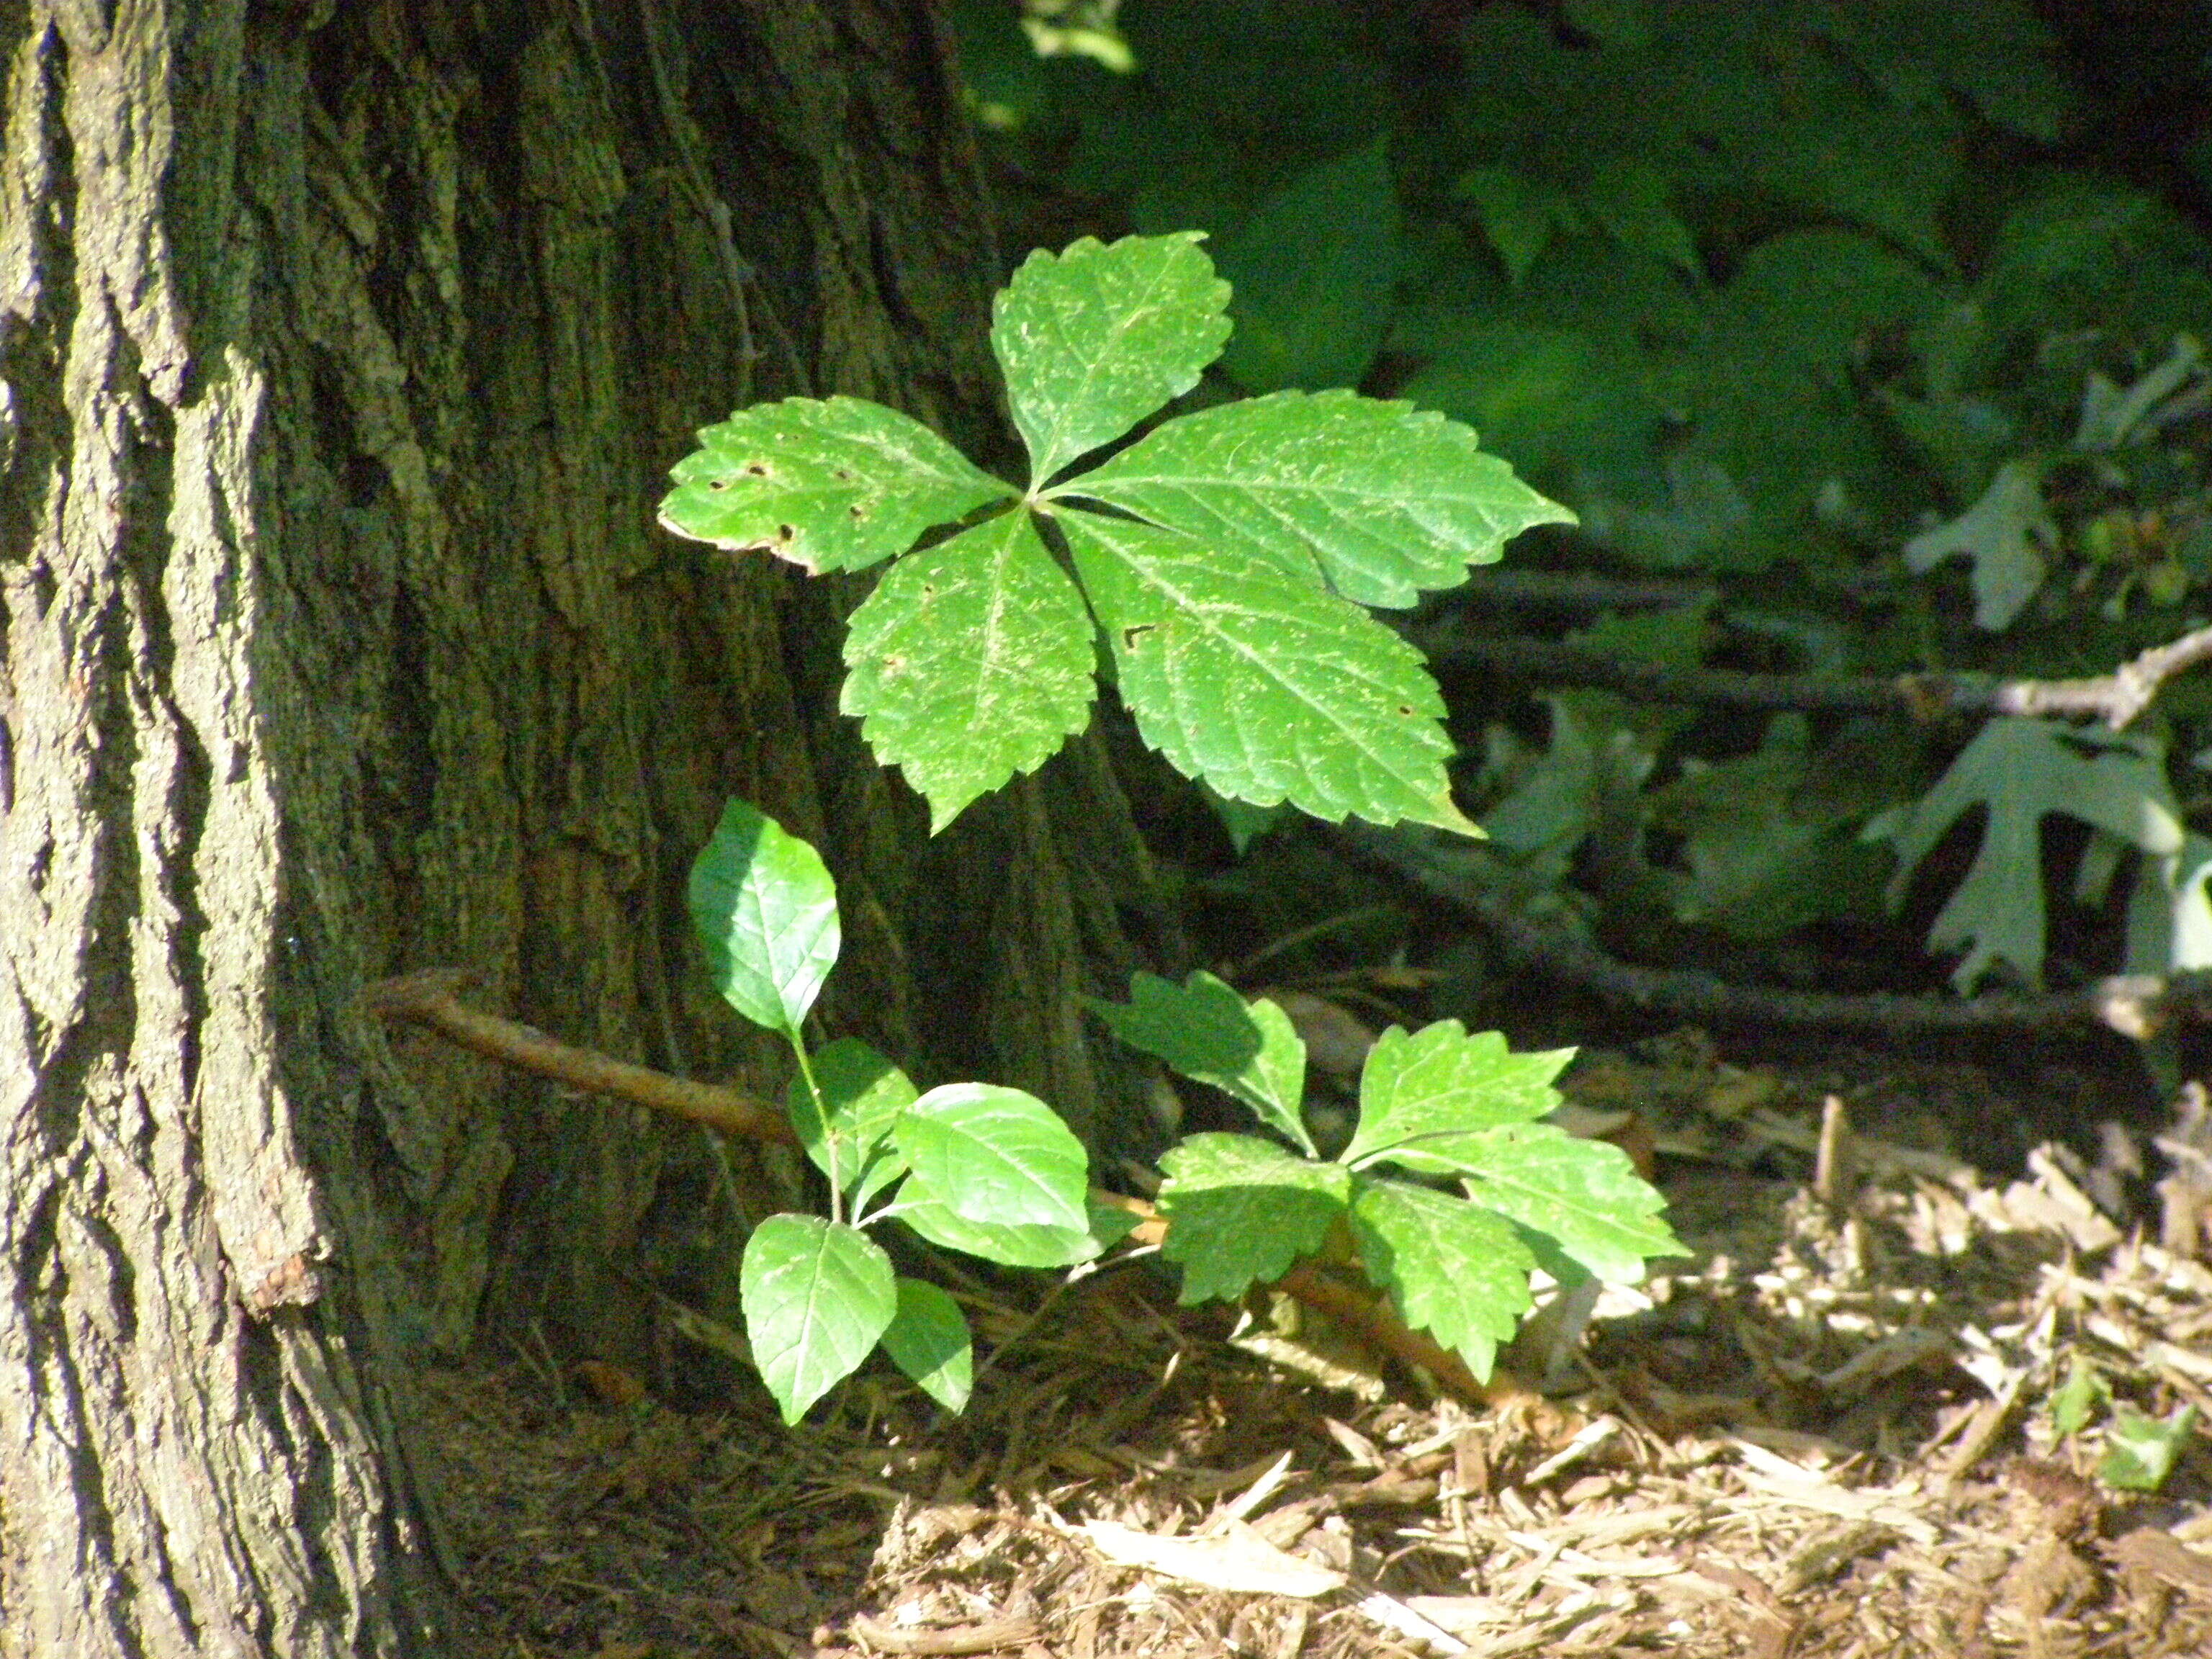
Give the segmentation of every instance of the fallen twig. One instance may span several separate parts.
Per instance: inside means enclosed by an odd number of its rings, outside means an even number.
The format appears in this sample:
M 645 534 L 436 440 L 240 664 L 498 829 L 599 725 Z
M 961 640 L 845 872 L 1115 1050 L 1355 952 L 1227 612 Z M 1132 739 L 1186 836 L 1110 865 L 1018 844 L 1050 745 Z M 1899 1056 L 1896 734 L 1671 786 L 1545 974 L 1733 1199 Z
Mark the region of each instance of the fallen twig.
M 468 1008 L 459 997 L 477 981 L 465 969 L 432 969 L 372 983 L 362 993 L 364 1008 L 380 1018 L 422 1025 L 474 1052 L 590 1093 L 606 1095 L 699 1123 L 738 1138 L 795 1146 L 798 1139 L 781 1110 L 738 1090 L 684 1079 L 563 1042 L 535 1028 Z M 1276 1288 L 1313 1310 L 1334 1319 L 1379 1351 L 1428 1373 L 1446 1392 L 1470 1403 L 1491 1402 L 1522 1391 L 1502 1370 L 1487 1385 L 1478 1381 L 1459 1355 L 1399 1322 L 1389 1304 L 1304 1264 L 1277 1282 Z M 1130 1237 L 1143 1243 L 1159 1243 L 1169 1232 L 1170 1220 L 1144 1199 L 1096 1189 L 1092 1197 L 1140 1218 Z
M 2144 651 L 2106 676 L 2062 680 L 2002 679 L 1987 674 L 1928 672 L 1885 677 L 1855 677 L 1814 673 L 1766 674 L 1716 668 L 1680 669 L 1619 657 L 1588 646 L 1518 637 L 1437 636 L 1418 641 L 1439 667 L 1480 667 L 1535 679 L 1595 686 L 1644 700 L 1748 708 L 1905 715 L 1923 722 L 1972 715 L 2095 716 L 2116 731 L 2126 727 L 2151 704 L 2164 680 L 2212 657 L 2212 626 Z
M 2174 1024 L 2212 1019 L 2212 985 L 2203 974 L 2110 975 L 2075 990 L 2043 994 L 1987 994 L 1961 1000 L 1911 994 L 1799 992 L 1736 985 L 1700 970 L 1650 968 L 1622 962 L 1577 935 L 1530 920 L 1508 898 L 1438 864 L 1400 835 L 1352 823 L 1336 831 L 1348 849 L 1469 915 L 1515 956 L 1540 970 L 1586 988 L 1611 1002 L 1712 1024 L 1739 1027 L 1783 1024 L 1896 1033 L 1972 1032 L 2100 1024 L 2138 1041 Z

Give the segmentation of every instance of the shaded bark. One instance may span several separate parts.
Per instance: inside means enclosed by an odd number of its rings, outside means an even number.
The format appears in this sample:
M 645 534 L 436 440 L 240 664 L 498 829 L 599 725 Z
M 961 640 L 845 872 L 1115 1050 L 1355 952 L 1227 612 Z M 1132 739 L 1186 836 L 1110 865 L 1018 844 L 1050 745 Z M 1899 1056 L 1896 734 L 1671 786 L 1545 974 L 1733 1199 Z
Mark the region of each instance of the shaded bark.
M 925 817 L 835 713 L 838 613 L 859 590 L 676 544 L 651 527 L 663 473 L 699 424 L 757 397 L 846 391 L 905 407 L 988 457 L 1004 438 L 982 337 L 996 269 L 940 26 L 927 9 L 868 0 L 590 0 L 508 6 L 0 0 L 8 128 L 0 171 L 0 1653 L 265 1655 L 435 1652 L 450 1634 L 434 1559 L 434 1479 L 409 1442 L 408 1367 L 502 1328 L 643 1370 L 661 1352 L 638 1279 L 677 1266 L 710 1304 L 737 1252 L 702 1134 L 548 1091 L 425 1039 L 387 1038 L 355 1004 L 363 981 L 441 963 L 482 975 L 488 1004 L 600 1051 L 775 1093 L 781 1060 L 717 1003 L 697 972 L 680 897 L 687 862 L 733 793 L 823 843 L 840 878 L 848 945 L 824 1014 L 935 1078 L 963 1071 L 1036 1089 L 1098 1139 L 1137 1138 L 1137 1082 L 1082 1024 L 1079 994 L 1120 989 L 1140 952 L 1176 953 L 1114 778 L 1086 744 L 927 843 Z

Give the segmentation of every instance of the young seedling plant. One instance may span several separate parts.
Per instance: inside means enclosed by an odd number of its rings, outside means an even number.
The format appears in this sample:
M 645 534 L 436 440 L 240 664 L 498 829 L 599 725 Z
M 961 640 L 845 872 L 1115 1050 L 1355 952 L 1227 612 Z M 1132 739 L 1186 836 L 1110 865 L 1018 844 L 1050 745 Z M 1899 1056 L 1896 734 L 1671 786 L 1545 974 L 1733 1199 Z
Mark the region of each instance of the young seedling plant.
M 842 701 L 881 762 L 900 767 L 941 828 L 976 798 L 1039 766 L 1087 723 L 1102 656 L 1146 741 L 1228 801 L 1480 834 L 1450 800 L 1443 700 L 1418 651 L 1366 612 L 1456 584 L 1523 528 L 1571 519 L 1442 416 L 1345 392 L 1285 392 L 1173 416 L 1082 472 L 1074 470 L 1193 387 L 1229 338 L 1228 289 L 1188 232 L 1032 253 L 995 301 L 991 341 L 1030 469 L 1019 489 L 980 469 L 915 418 L 853 397 L 788 399 L 738 410 L 676 468 L 660 520 L 676 533 L 732 550 L 765 549 L 814 573 L 893 563 L 850 618 Z M 1193 1134 L 1164 1157 L 1164 1255 L 1184 1271 L 1184 1300 L 1238 1297 L 1313 1255 L 1357 1268 L 1481 1377 L 1529 1304 L 1529 1273 L 1622 1281 L 1677 1246 L 1624 1154 L 1543 1123 L 1566 1052 L 1520 1055 L 1452 1022 L 1383 1035 L 1365 1066 L 1357 1133 L 1336 1160 L 1320 1160 L 1300 1115 L 1305 1053 L 1282 1011 L 1201 973 L 1181 985 L 1140 975 L 1128 1005 L 1094 1005 L 1120 1038 L 1245 1103 L 1271 1136 Z M 1045 1103 L 1019 1091 L 963 1082 L 920 1091 L 890 1060 L 848 1038 L 810 1050 L 804 1025 L 840 944 L 833 883 L 816 852 L 750 806 L 732 803 L 692 872 L 690 902 L 719 988 L 741 1015 L 786 1037 L 797 1060 L 788 1115 L 830 1192 L 830 1215 L 776 1215 L 753 1231 L 741 1268 L 740 1299 L 757 1367 L 790 1422 L 880 1346 L 931 1396 L 957 1411 L 972 1383 L 972 1345 L 957 1304 L 938 1287 L 899 1275 L 870 1231 L 896 1222 L 935 1244 L 1014 1267 L 1065 1267 L 1095 1258 L 1131 1229 L 1130 1215 L 1088 1193 L 1085 1149 Z
M 1659 1213 L 1663 1201 L 1616 1147 L 1577 1139 L 1540 1120 L 1559 1103 L 1553 1081 L 1571 1051 L 1513 1054 L 1495 1032 L 1470 1036 L 1455 1021 L 1384 1032 L 1364 1066 L 1355 1135 L 1335 1160 L 1320 1160 L 1301 1116 L 1306 1052 L 1281 1009 L 1200 971 L 1182 984 L 1140 974 L 1128 1005 L 1092 1005 L 1119 1038 L 1244 1103 L 1272 1136 L 1191 1134 L 1164 1156 L 1164 1255 L 1183 1271 L 1182 1300 L 1235 1299 L 1316 1255 L 1358 1267 L 1413 1328 L 1428 1330 L 1482 1379 L 1530 1303 L 1529 1274 L 1540 1266 L 1559 1280 L 1634 1281 L 1648 1257 L 1680 1251 Z M 789 1423 L 881 1346 L 895 1364 L 949 1410 L 964 1406 L 973 1376 L 971 1337 L 956 1301 L 936 1285 L 900 1275 L 869 1230 L 896 1221 L 936 1245 L 1015 1267 L 1066 1267 L 1096 1258 L 1132 1230 L 1133 1216 L 1087 1192 L 1085 1150 L 1045 1103 L 1018 1090 L 962 1082 L 921 1091 L 890 1060 L 849 1037 L 810 1050 L 803 1026 L 841 944 L 834 883 L 816 851 L 751 807 L 732 801 L 690 876 L 690 905 L 718 988 L 741 1015 L 787 1039 L 797 1063 L 787 1108 L 800 1143 L 829 1185 L 830 1215 L 775 1215 L 753 1230 L 740 1268 L 740 1302 L 756 1366 Z M 1401 1176 L 1455 1182 L 1454 1191 Z

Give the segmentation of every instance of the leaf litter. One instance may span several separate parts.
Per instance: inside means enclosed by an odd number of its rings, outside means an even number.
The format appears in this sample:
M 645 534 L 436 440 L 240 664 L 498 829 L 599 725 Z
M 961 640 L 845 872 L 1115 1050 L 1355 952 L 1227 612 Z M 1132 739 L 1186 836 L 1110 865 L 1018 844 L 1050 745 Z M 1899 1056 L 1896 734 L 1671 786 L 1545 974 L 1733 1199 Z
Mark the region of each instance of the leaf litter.
M 1583 1115 L 1657 1150 L 1677 1228 L 1696 1253 L 1638 1286 L 1559 1301 L 1519 1341 L 1483 1405 L 1437 1398 L 1310 1329 L 1289 1332 L 1255 1298 L 1239 1344 L 1225 1309 L 1176 1307 L 1172 1281 L 1140 1261 L 1093 1274 L 1037 1309 L 1003 1286 L 963 1294 L 985 1355 L 968 1415 L 951 1419 L 887 1370 L 858 1376 L 791 1431 L 756 1382 L 735 1370 L 706 1403 L 674 1410 L 615 1366 L 556 1367 L 542 1347 L 425 1377 L 426 1444 L 441 1474 L 440 1553 L 456 1576 L 466 1618 L 456 1654 L 514 1659 L 988 1654 L 1098 1659 L 1141 1655 L 1745 1655 L 1764 1659 L 2195 1655 L 2212 1650 L 2212 1444 L 2200 1425 L 2212 1413 L 2212 1269 L 2201 1256 L 2212 1208 L 2203 1187 L 2175 1188 L 2199 1213 L 2123 1225 L 2091 1197 L 2106 1172 L 2045 1147 L 2016 1180 L 1984 1176 L 1899 1121 L 1864 1133 L 1850 1121 L 1929 1081 L 1905 1072 L 1837 1094 L 1832 1076 L 1730 1066 L 1696 1033 L 1625 1056 L 1594 1054 L 1563 1081 Z M 2184 1425 L 2155 1492 L 2099 1482 L 2129 1423 Z M 686 1352 L 714 1328 L 690 1314 Z

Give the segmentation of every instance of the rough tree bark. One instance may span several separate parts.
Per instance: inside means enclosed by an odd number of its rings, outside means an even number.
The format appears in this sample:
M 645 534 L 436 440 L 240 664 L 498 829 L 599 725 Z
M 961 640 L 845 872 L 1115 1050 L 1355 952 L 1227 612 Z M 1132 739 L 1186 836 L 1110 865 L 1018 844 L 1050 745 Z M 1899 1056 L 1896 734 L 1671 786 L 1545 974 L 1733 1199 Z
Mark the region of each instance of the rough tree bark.
M 636 1279 L 690 1250 L 699 1296 L 717 1294 L 700 1138 L 372 1027 L 353 1002 L 365 980 L 436 963 L 477 969 L 486 1004 L 607 1052 L 765 1088 L 775 1066 L 700 982 L 681 912 L 683 872 L 729 793 L 824 842 L 840 877 L 849 942 L 829 1018 L 940 1076 L 957 1068 L 1036 1089 L 1099 1136 L 1135 1112 L 1136 1088 L 1084 1030 L 1076 999 L 1176 950 L 1111 775 L 1086 744 L 927 844 L 915 803 L 870 764 L 833 707 L 840 591 L 675 543 L 650 528 L 662 474 L 696 425 L 755 397 L 845 391 L 902 405 L 987 451 L 1003 437 L 981 337 L 996 268 L 939 21 L 902 0 L 0 0 L 6 82 L 0 238 L 0 1653 L 46 1656 L 415 1654 L 451 1635 L 435 1550 L 434 1469 L 410 1439 L 409 1368 L 493 1328 L 538 1328 L 574 1352 L 647 1367 L 659 1350 Z

